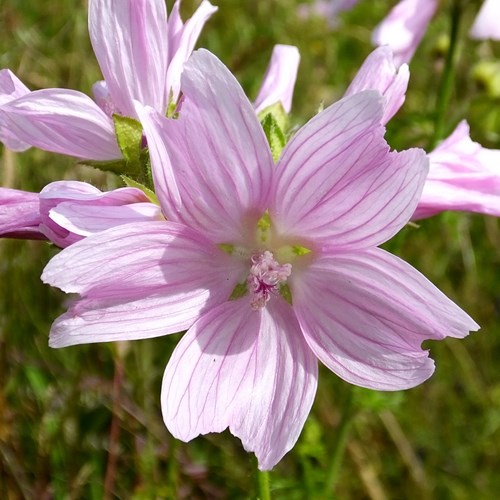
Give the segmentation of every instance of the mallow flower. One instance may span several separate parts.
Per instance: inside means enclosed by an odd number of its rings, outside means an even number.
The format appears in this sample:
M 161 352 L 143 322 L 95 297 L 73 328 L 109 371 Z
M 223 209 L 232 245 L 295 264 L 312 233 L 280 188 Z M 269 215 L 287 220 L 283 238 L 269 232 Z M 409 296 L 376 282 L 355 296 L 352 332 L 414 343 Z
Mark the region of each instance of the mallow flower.
M 49 343 L 53 347 L 92 342 L 148 338 L 186 330 L 167 365 L 163 379 L 161 401 L 165 424 L 174 436 L 187 442 L 198 435 L 228 429 L 241 440 L 245 449 L 256 453 L 261 469 L 271 469 L 296 442 L 313 402 L 317 386 L 318 360 L 349 383 L 379 390 L 409 389 L 425 381 L 434 372 L 434 363 L 420 345 L 426 339 L 461 338 L 479 326 L 412 266 L 378 247 L 405 226 L 417 206 L 428 170 L 428 161 L 424 150 L 391 151 L 383 137 L 384 98 L 376 91 L 366 91 L 344 98 L 315 116 L 287 143 L 276 165 L 253 107 L 229 70 L 213 54 L 199 49 L 186 64 L 181 82 L 184 99 L 179 119 L 172 120 L 137 104 L 150 150 L 156 192 L 166 221 L 127 224 L 94 234 L 62 250 L 46 267 L 41 278 L 47 283 L 80 296 L 52 326 Z
M 375 29 L 372 36 L 372 40 L 375 45 L 390 45 L 394 52 L 396 64 L 409 63 L 422 39 L 427 29 L 429 23 L 433 17 L 439 5 L 439 0 L 400 0 L 389 13 Z M 496 0 L 485 0 L 470 30 L 470 38 L 500 40 L 500 25 L 498 21 L 500 14 L 500 2 Z
M 0 188 L 0 237 L 47 240 L 63 248 L 92 234 L 113 227 L 132 222 L 163 220 L 161 212 L 157 204 L 151 202 L 142 190 L 134 187 L 126 187 L 104 192 L 85 182 L 73 181 L 56 181 L 45 186 L 40 193 L 27 192 L 15 189 Z
M 81 92 L 65 89 L 45 89 L 31 92 L 8 69 L 0 73 L 0 139 L 8 147 L 17 151 L 21 151 L 33 146 L 46 150 L 90 160 L 107 161 L 121 158 L 122 154 L 117 143 L 112 115 L 116 114 L 133 118 L 137 118 L 133 102 L 136 100 L 155 109 L 161 113 L 166 113 L 169 103 L 175 103 L 179 96 L 180 77 L 184 63 L 190 55 L 205 23 L 217 9 L 207 0 L 203 0 L 194 15 L 184 24 L 179 13 L 181 0 L 177 0 L 168 19 L 164 0 L 89 0 L 89 32 L 94 51 L 105 80 L 97 83 L 93 87 L 95 101 Z

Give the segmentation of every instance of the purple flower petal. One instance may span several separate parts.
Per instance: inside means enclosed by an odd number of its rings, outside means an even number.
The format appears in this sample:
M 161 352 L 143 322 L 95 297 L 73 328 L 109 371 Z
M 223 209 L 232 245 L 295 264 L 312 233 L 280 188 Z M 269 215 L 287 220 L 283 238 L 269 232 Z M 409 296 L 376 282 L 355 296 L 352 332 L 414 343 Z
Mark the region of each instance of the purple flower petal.
M 457 210 L 500 216 L 500 150 L 492 150 L 484 148 L 479 144 L 470 139 L 469 127 L 466 121 L 462 121 L 451 135 L 429 154 L 430 166 L 429 172 L 420 201 L 415 212 L 412 217 L 413 220 L 429 217 L 445 210 Z
M 382 121 L 384 125 L 394 116 L 404 103 L 409 79 L 409 70 L 408 65 L 404 64 L 397 68 L 394 63 L 392 49 L 388 46 L 383 46 L 374 50 L 366 59 L 345 93 L 345 96 L 349 96 L 364 90 L 377 90 L 386 97 L 387 101 L 384 114 Z
M 447 336 L 460 338 L 466 336 L 469 330 L 478 330 L 478 325 L 465 313 L 416 270 L 400 259 L 380 249 L 376 248 L 367 251 L 348 254 L 323 256 L 291 282 L 295 310 L 308 344 L 322 362 L 343 379 L 351 383 L 365 387 L 382 390 L 398 390 L 413 387 L 425 381 L 434 372 L 434 363 L 420 347 L 424 339 L 442 339 Z
M 0 70 L 0 140 L 5 146 L 13 151 L 23 152 L 31 146 L 29 144 L 18 139 L 4 122 L 1 107 L 5 104 L 18 98 L 30 93 L 30 91 L 9 69 Z
M 40 221 L 40 217 L 38 193 L 27 192 L 14 189 L 0 188 L 0 237 L 30 239 L 46 239 L 39 229 Z
M 175 120 L 164 119 L 158 134 L 151 136 L 146 129 L 148 144 L 161 137 L 165 144 L 158 148 L 168 151 L 182 202 L 182 211 L 178 213 L 175 207 L 164 210 L 167 219 L 180 221 L 201 231 L 217 243 L 235 243 L 248 239 L 247 218 L 258 219 L 268 206 L 269 189 L 274 166 L 267 140 L 253 108 L 236 79 L 214 55 L 204 50 L 197 50 L 186 64 L 182 79 L 182 90 L 184 97 L 180 117 Z M 161 160 L 161 154 L 152 156 L 153 169 L 163 170 L 167 163 L 166 155 Z
M 485 0 L 470 30 L 470 37 L 479 40 L 490 39 L 498 41 L 500 40 L 500 2 L 497 0 Z
M 389 45 L 392 49 L 394 53 L 394 63 L 398 66 L 404 63 L 409 63 L 420 42 L 424 35 L 430 21 L 434 15 L 438 5 L 438 0 L 401 0 L 390 12 L 386 18 L 375 28 L 372 36 L 372 40 L 375 45 Z
M 46 89 L 32 92 L 24 96 L 3 105 L 0 112 L 5 125 L 18 139 L 36 147 L 49 151 L 85 159 L 108 160 L 122 158 L 116 139 L 112 120 L 86 95 L 76 91 L 61 89 Z
M 93 235 L 64 249 L 49 262 L 42 275 L 42 280 L 69 293 L 79 293 L 82 297 L 74 302 L 68 311 L 55 322 L 51 331 L 50 346 L 59 347 L 82 343 L 146 338 L 174 333 L 189 328 L 205 311 L 227 300 L 242 274 L 241 264 L 210 244 L 199 233 L 177 224 L 162 221 L 123 225 Z
M 233 435 L 240 437 L 246 451 L 254 451 L 259 461 L 259 469 L 271 469 L 296 442 L 312 405 L 317 385 L 317 362 L 304 340 L 290 306 L 283 301 L 276 301 L 258 312 L 251 310 L 248 300 L 241 299 L 223 304 L 204 315 L 186 334 L 178 344 L 165 371 L 162 389 L 162 408 L 166 425 L 175 437 L 187 441 L 202 433 L 219 432 L 228 427 Z
M 267 107 L 276 103 L 281 102 L 286 112 L 289 113 L 291 108 L 294 89 L 300 58 L 300 54 L 297 47 L 289 45 L 275 45 L 273 49 L 272 55 L 257 97 L 254 103 L 255 109 L 257 113 L 263 110 Z
M 89 0 L 89 29 L 92 45 L 114 104 L 121 114 L 135 117 L 134 99 L 164 114 L 167 105 L 165 92 L 168 56 L 167 14 L 164 0 Z
M 202 30 L 205 24 L 208 20 L 219 8 L 214 6 L 207 0 L 203 0 L 191 18 L 187 20 L 185 24 L 181 20 L 179 12 L 180 4 L 180 0 L 176 0 L 168 21 L 169 55 L 169 61 L 167 73 L 167 100 L 171 91 L 173 100 L 176 103 L 180 93 L 181 77 L 184 65 L 193 51 Z
M 338 248 L 365 248 L 382 243 L 398 232 L 408 221 L 418 202 L 427 172 L 428 164 L 424 151 L 415 149 L 402 152 L 389 152 L 389 147 L 383 138 L 384 128 L 380 125 L 383 101 L 379 93 L 372 91 L 365 91 L 341 100 L 328 108 L 307 123 L 286 146 L 277 166 L 277 180 L 273 205 L 270 209 L 270 215 L 278 233 L 311 242 L 317 247 L 323 244 L 330 244 Z

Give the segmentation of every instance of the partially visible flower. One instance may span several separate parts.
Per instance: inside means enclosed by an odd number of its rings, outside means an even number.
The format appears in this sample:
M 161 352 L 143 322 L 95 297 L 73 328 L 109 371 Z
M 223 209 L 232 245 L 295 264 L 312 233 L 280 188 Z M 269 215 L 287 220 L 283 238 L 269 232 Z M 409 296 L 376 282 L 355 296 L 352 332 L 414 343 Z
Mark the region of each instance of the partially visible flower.
M 158 206 L 151 202 L 141 190 L 134 188 L 122 188 L 107 192 L 102 192 L 90 184 L 74 181 L 58 181 L 47 185 L 39 194 L 12 189 L 0 188 L 0 237 L 32 239 L 46 239 L 63 248 L 91 234 L 131 222 L 162 220 L 161 212 Z
M 242 440 L 244 448 L 257 454 L 260 469 L 271 469 L 296 442 L 312 405 L 317 385 L 318 359 L 343 379 L 354 384 L 381 390 L 405 389 L 420 384 L 434 373 L 434 363 L 420 345 L 426 338 L 462 337 L 479 326 L 409 264 L 377 247 L 404 227 L 419 202 L 429 163 L 423 150 L 391 151 L 383 138 L 384 99 L 378 92 L 366 91 L 345 98 L 318 114 L 292 137 L 275 166 L 269 146 L 252 106 L 236 80 L 215 56 L 200 50 L 191 57 L 182 76 L 183 107 L 178 119 L 170 120 L 137 104 L 147 138 L 156 179 L 173 178 L 171 183 L 155 184 L 165 221 L 128 224 L 92 235 L 64 250 L 50 261 L 42 276 L 45 282 L 80 296 L 51 328 L 50 343 L 54 348 L 80 343 L 155 337 L 188 329 L 169 360 L 162 384 L 162 406 L 165 423 L 174 436 L 187 441 L 201 434 L 228 429 Z
M 301 17 L 310 17 L 311 15 L 315 15 L 323 17 L 327 19 L 329 25 L 333 28 L 337 26 L 338 22 L 338 14 L 344 11 L 351 9 L 359 0 L 316 0 L 311 4 L 300 4 L 298 7 L 298 12 Z
M 0 138 L 7 146 L 19 144 L 18 149 L 31 145 L 45 150 L 81 158 L 103 161 L 122 158 L 116 139 L 111 115 L 116 114 L 137 118 L 133 102 L 137 101 L 152 107 L 162 114 L 166 113 L 170 98 L 175 102 L 179 95 L 179 84 L 183 66 L 193 49 L 203 25 L 217 9 L 207 0 L 203 0 L 192 18 L 184 24 L 179 16 L 180 0 L 176 1 L 168 21 L 164 0 L 89 0 L 89 29 L 91 41 L 105 80 L 94 85 L 95 102 L 81 92 L 62 89 L 49 89 L 30 92 L 15 78 L 18 99 L 11 99 L 12 94 L 0 82 Z M 8 136 L 1 131 L 8 130 Z
M 395 64 L 409 63 L 427 29 L 429 23 L 433 17 L 439 5 L 439 0 L 401 0 L 375 29 L 372 36 L 372 40 L 375 45 L 389 45 L 395 52 Z M 500 40 L 500 26 L 498 21 L 500 17 L 500 0 L 485 0 L 470 31 L 470 37 L 478 39 L 490 38 L 496 40 Z
M 288 45 L 276 45 L 273 49 L 272 55 L 257 97 L 254 104 L 257 113 L 263 110 L 267 107 L 281 101 L 285 112 L 290 113 L 294 88 L 300 59 L 300 55 L 297 47 Z
M 471 38 L 483 40 L 484 39 L 490 39 L 500 41 L 500 0 L 485 0 L 471 28 L 470 33 Z
M 446 210 L 467 211 L 500 216 L 500 150 L 490 150 L 471 140 L 469 134 L 469 127 L 466 121 L 462 121 L 451 135 L 429 154 L 430 166 L 429 172 L 421 198 L 412 219 L 416 220 L 431 216 Z
M 409 63 L 420 42 L 424 35 L 428 25 L 435 13 L 438 6 L 438 0 L 401 0 L 375 29 L 372 36 L 373 43 L 376 45 L 389 45 L 392 49 L 394 53 L 394 62 L 398 66 L 404 63 Z

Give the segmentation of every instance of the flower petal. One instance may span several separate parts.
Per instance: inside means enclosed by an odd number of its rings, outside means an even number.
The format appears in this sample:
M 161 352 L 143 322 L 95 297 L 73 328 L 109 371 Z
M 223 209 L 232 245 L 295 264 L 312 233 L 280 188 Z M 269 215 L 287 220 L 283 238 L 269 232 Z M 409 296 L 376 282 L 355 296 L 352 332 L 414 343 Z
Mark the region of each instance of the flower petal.
M 320 258 L 307 269 L 290 281 L 295 310 L 308 344 L 322 362 L 343 379 L 354 384 L 378 390 L 396 390 L 409 388 L 418 385 L 431 376 L 434 370 L 434 363 L 420 347 L 424 339 L 442 339 L 447 336 L 462 338 L 471 330 L 478 330 L 478 325 L 463 311 L 417 271 L 405 262 L 379 248 L 366 251 L 340 255 L 326 255 Z
M 345 93 L 345 96 L 349 96 L 364 90 L 377 90 L 386 97 L 387 101 L 384 114 L 382 121 L 384 125 L 394 116 L 404 103 L 409 79 L 409 69 L 407 64 L 403 64 L 397 69 L 394 63 L 392 49 L 388 46 L 383 46 L 374 50 L 366 59 Z
M 163 114 L 166 110 L 166 98 L 165 93 L 168 53 L 167 14 L 164 0 L 89 0 L 89 30 L 92 44 L 113 102 L 121 114 L 135 117 L 134 99 L 157 110 Z
M 424 35 L 430 21 L 434 15 L 438 5 L 438 0 L 402 0 L 392 9 L 388 15 L 373 31 L 372 40 L 375 45 L 389 45 L 392 49 L 394 53 L 394 63 L 398 66 L 404 63 L 409 63 L 420 42 Z
M 0 237 L 34 239 L 45 239 L 44 235 L 39 231 L 40 217 L 39 202 L 37 193 L 28 192 L 0 187 Z
M 1 111 L 2 119 L 13 135 L 19 139 L 33 146 L 49 151 L 86 159 L 101 160 L 111 160 L 121 158 L 121 153 L 118 147 L 112 120 L 86 95 L 76 91 L 61 89 L 47 89 L 32 92 L 28 94 L 2 106 Z
M 30 93 L 30 91 L 9 69 L 0 70 L 0 108 L 3 105 L 20 97 Z M 3 122 L 1 111 L 0 113 L 0 140 L 5 146 L 13 151 L 23 152 L 30 147 L 30 145 L 18 139 Z
M 182 211 L 178 212 L 177 207 L 164 208 L 165 215 L 169 220 L 180 221 L 199 230 L 218 243 L 235 243 L 248 238 L 248 221 L 243 219 L 250 216 L 254 217 L 256 222 L 268 205 L 269 189 L 274 166 L 267 140 L 253 108 L 236 79 L 214 55 L 204 50 L 197 50 L 191 57 L 185 67 L 182 78 L 182 90 L 184 97 L 180 117 L 175 120 L 164 119 L 157 135 L 153 137 L 146 131 L 148 144 L 161 140 L 165 143 L 157 149 L 168 152 L 182 202 Z M 162 160 L 160 155 L 151 157 L 153 169 L 164 170 L 167 159 Z
M 497 0 L 485 0 L 470 30 L 470 34 L 471 38 L 480 40 L 489 39 L 500 41 L 500 26 L 499 22 L 500 16 L 500 2 Z
M 429 172 L 421 198 L 412 219 L 416 220 L 434 215 L 445 210 L 457 210 L 482 213 L 492 215 L 500 216 L 500 150 L 490 150 L 471 140 L 469 133 L 469 127 L 466 121 L 462 121 L 451 135 L 429 154 L 430 166 Z
M 317 362 L 304 340 L 290 306 L 280 299 L 272 300 L 267 307 L 257 312 L 251 309 L 247 299 L 239 299 L 225 303 L 204 315 L 182 338 L 168 363 L 163 380 L 161 401 L 165 424 L 175 437 L 187 441 L 202 433 L 219 432 L 228 427 L 233 434 L 241 439 L 246 451 L 254 451 L 259 461 L 259 469 L 271 469 L 296 442 L 312 405 L 317 385 Z
M 167 73 L 167 100 L 171 91 L 173 100 L 176 103 L 180 93 L 181 77 L 184 65 L 193 51 L 202 29 L 208 20 L 219 8 L 214 6 L 207 0 L 203 0 L 191 18 L 183 24 L 179 14 L 180 0 L 176 0 L 168 22 L 169 52 L 169 61 Z
M 399 153 L 389 151 L 389 147 L 383 138 L 384 128 L 380 125 L 383 101 L 379 93 L 374 91 L 365 91 L 343 99 L 328 108 L 308 122 L 292 139 L 285 148 L 276 168 L 277 172 L 274 203 L 270 208 L 270 215 L 277 232 L 288 237 L 293 236 L 305 243 L 312 240 L 316 247 L 327 244 L 340 248 L 365 248 L 382 243 L 394 235 L 407 223 L 419 200 L 427 172 L 428 164 L 424 150 L 413 149 Z
M 131 222 L 162 220 L 160 209 L 157 205 L 150 203 L 148 198 L 141 190 L 134 188 L 122 188 L 107 192 L 102 192 L 90 184 L 74 181 L 59 181 L 47 185 L 40 194 L 41 231 L 54 243 L 63 248 L 80 240 L 88 235 Z
M 67 292 L 79 293 L 82 297 L 73 303 L 66 314 L 57 319 L 52 328 L 50 343 L 54 348 L 81 343 L 147 338 L 176 332 L 189 328 L 205 311 L 227 300 L 237 282 L 241 280 L 242 270 L 239 263 L 212 245 L 200 234 L 181 225 L 164 221 L 122 225 L 90 236 L 63 250 L 50 261 L 43 272 L 42 280 Z
M 272 55 L 257 97 L 254 103 L 255 109 L 257 113 L 263 110 L 267 107 L 276 103 L 281 102 L 286 112 L 290 112 L 297 73 L 300 60 L 300 54 L 297 47 L 289 45 L 275 45 L 273 49 Z

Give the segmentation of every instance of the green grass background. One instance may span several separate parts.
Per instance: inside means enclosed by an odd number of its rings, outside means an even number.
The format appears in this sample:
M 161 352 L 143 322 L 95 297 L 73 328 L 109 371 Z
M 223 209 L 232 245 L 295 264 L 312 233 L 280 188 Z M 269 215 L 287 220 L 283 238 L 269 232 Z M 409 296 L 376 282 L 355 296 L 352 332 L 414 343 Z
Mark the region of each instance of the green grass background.
M 100 344 L 52 350 L 46 345 L 51 321 L 64 310 L 65 295 L 40 283 L 39 277 L 44 266 L 56 250 L 45 243 L 0 240 L 0 499 L 189 498 L 257 498 L 254 456 L 243 451 L 240 442 L 228 433 L 201 437 L 187 444 L 174 440 L 163 426 L 159 403 L 161 376 L 179 335 L 125 344 Z M 405 392 L 383 393 L 353 388 L 322 368 L 317 399 L 297 445 L 271 473 L 272 494 L 275 499 L 332 498 L 327 486 L 344 404 L 352 397 L 353 420 L 335 490 L 337 498 L 407 499 L 495 499 L 500 491 L 500 302 L 499 269 L 500 227 L 498 219 L 479 215 L 446 213 L 405 229 L 385 246 L 417 267 L 478 321 L 483 329 L 465 339 L 426 343 L 438 365 L 434 376 L 423 385 Z M 341 16 L 341 24 L 332 32 L 323 18 L 301 19 L 297 14 L 298 0 L 220 0 L 219 10 L 207 25 L 198 44 L 215 52 L 235 73 L 250 97 L 254 99 L 274 43 L 297 44 L 302 56 L 293 109 L 293 123 L 299 125 L 314 115 L 321 103 L 327 105 L 340 97 L 371 48 L 370 33 L 394 2 L 361 0 L 355 9 Z M 100 75 L 88 38 L 86 4 L 82 1 L 1 0 L 0 9 L 0 68 L 10 67 L 30 88 L 65 87 L 88 92 Z M 500 43 L 472 42 L 465 36 L 480 2 L 465 2 L 454 91 L 446 114 L 448 133 L 464 117 L 470 121 L 474 140 L 500 150 Z M 388 139 L 393 148 L 425 147 L 431 140 L 436 99 L 447 44 L 449 2 L 444 1 L 411 65 L 412 76 L 405 106 L 388 126 Z M 55 179 L 82 179 L 106 189 L 120 185 L 115 178 L 78 165 L 74 160 L 35 150 L 15 155 L 0 147 L 0 178 L 4 186 L 36 191 Z M 190 14 L 198 2 L 184 0 L 183 13 Z

